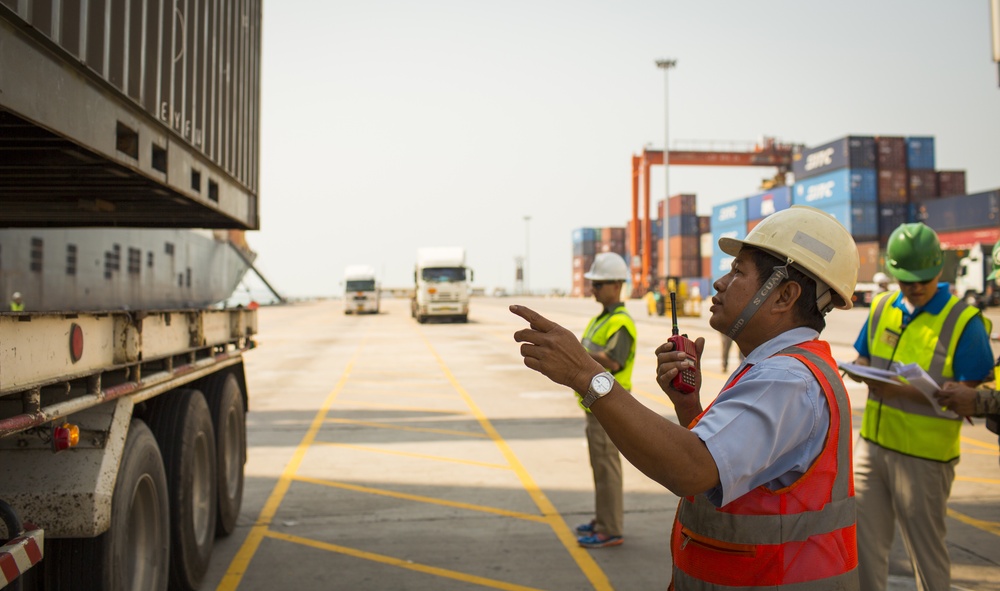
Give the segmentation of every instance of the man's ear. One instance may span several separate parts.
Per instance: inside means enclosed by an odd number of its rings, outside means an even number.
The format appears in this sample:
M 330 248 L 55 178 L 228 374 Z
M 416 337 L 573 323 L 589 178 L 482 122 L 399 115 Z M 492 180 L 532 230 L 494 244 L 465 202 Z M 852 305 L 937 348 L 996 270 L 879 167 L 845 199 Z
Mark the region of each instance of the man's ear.
M 786 281 L 777 289 L 777 296 L 772 307 L 773 311 L 779 313 L 789 313 L 795 308 L 795 304 L 802 294 L 802 289 L 800 284 L 795 281 Z

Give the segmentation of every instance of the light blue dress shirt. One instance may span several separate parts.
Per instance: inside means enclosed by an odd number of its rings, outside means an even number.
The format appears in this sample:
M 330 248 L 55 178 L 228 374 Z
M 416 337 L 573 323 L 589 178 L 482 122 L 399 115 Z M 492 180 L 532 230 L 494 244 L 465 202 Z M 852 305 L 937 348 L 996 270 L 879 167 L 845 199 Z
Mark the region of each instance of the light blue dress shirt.
M 715 402 L 692 430 L 705 443 L 717 466 L 721 485 L 705 493 L 708 500 L 718 507 L 724 506 L 762 484 L 772 491 L 791 485 L 807 470 L 822 450 L 830 422 L 829 406 L 818 382 L 809 369 L 801 362 L 788 356 L 772 356 L 787 347 L 818 338 L 819 333 L 809 328 L 799 327 L 788 331 L 764 343 L 751 352 L 727 381 L 727 386 L 747 365 L 751 366 L 735 385 L 719 394 Z

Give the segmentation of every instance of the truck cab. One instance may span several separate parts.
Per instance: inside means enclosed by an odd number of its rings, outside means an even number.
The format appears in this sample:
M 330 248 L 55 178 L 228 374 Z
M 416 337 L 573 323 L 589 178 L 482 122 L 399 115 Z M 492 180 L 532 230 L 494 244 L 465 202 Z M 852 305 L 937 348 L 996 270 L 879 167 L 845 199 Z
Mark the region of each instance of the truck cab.
M 991 251 L 992 245 L 974 244 L 968 251 L 966 255 L 959 260 L 954 287 L 954 291 L 957 296 L 963 298 L 970 304 L 982 307 L 1000 304 L 1000 292 L 997 291 L 995 281 L 987 279 L 991 271 L 991 260 L 987 253 Z
M 344 274 L 345 291 L 344 296 L 344 314 L 378 314 L 380 310 L 380 289 L 374 268 L 367 265 L 353 265 L 346 268 Z
M 460 247 L 418 248 L 416 267 L 414 273 L 414 294 L 411 303 L 411 314 L 420 323 L 424 323 L 428 318 L 435 317 L 452 320 L 464 323 L 468 321 L 470 293 L 470 286 L 473 279 L 473 271 L 466 267 L 465 249 Z

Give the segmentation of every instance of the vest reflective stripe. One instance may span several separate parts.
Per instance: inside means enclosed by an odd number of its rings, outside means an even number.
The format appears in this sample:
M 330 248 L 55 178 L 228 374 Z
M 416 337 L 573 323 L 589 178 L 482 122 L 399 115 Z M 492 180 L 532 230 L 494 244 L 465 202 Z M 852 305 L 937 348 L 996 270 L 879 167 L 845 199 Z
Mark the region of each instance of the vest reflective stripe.
M 816 581 L 784 584 L 780 586 L 780 591 L 855 591 L 859 589 L 857 573 L 853 571 Z M 754 586 L 740 586 L 720 585 L 697 580 L 682 572 L 675 570 L 673 583 L 669 586 L 670 591 L 696 589 L 704 591 L 759 591 L 762 587 Z
M 610 339 L 618 330 L 623 328 L 628 331 L 632 339 L 632 343 L 628 359 L 622 368 L 613 374 L 617 382 L 626 390 L 631 390 L 631 380 L 637 342 L 635 325 L 623 305 L 615 309 L 612 313 L 593 318 L 588 324 L 581 342 L 588 351 L 602 351 Z M 578 397 L 582 400 L 582 395 L 577 393 Z
M 716 508 L 702 495 L 681 499 L 671 538 L 675 582 L 679 589 L 761 589 L 800 590 L 857 589 L 857 552 L 855 528 L 856 518 L 853 483 L 850 405 L 847 393 L 826 343 L 811 341 L 776 353 L 794 357 L 808 367 L 821 386 L 831 411 L 830 428 L 822 451 L 803 476 L 790 486 L 773 492 L 761 486 L 721 508 Z
M 918 363 L 939 384 L 954 377 L 954 358 L 959 338 L 970 320 L 979 314 L 979 310 L 952 296 L 939 314 L 922 313 L 915 316 L 906 328 L 902 329 L 902 311 L 891 306 L 890 302 L 897 294 L 879 294 L 870 312 L 868 326 L 868 341 L 871 366 L 886 369 L 897 357 Z M 862 423 L 861 436 L 877 445 L 911 456 L 937 461 L 950 461 L 960 456 L 961 420 L 941 417 L 931 405 L 904 398 L 881 399 L 870 392 Z M 893 345 L 880 338 L 889 331 L 899 334 L 898 342 Z

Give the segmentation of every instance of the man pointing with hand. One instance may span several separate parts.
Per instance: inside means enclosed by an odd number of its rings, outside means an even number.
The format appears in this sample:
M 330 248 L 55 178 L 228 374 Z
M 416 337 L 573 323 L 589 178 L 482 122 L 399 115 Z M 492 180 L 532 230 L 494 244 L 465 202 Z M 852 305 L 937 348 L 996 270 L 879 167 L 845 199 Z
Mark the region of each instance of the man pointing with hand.
M 624 456 L 642 472 L 682 498 L 672 532 L 673 590 L 717 589 L 722 586 L 780 589 L 787 585 L 799 590 L 858 589 L 851 449 L 850 404 L 827 343 L 816 339 L 825 326 L 824 315 L 834 307 L 850 309 L 859 263 L 856 247 L 849 233 L 831 216 L 813 208 L 793 207 L 766 218 L 743 240 L 720 238 L 719 248 L 736 257 L 729 273 L 714 283 L 710 326 L 732 338 L 747 357 L 706 410 L 700 403 L 701 377 L 697 371 L 695 392 L 683 394 L 670 386 L 680 370 L 699 366 L 668 342 L 657 348 L 657 382 L 674 404 L 680 426 L 646 408 L 607 375 L 571 332 L 521 305 L 510 308 L 530 325 L 514 334 L 526 366 L 585 395 L 584 402 Z M 700 359 L 705 340 L 699 337 L 695 345 Z

